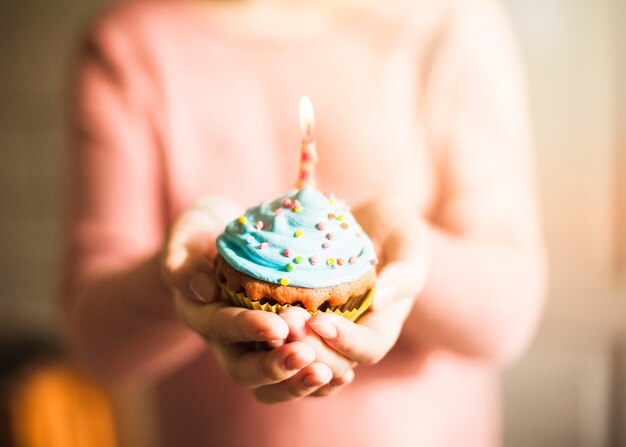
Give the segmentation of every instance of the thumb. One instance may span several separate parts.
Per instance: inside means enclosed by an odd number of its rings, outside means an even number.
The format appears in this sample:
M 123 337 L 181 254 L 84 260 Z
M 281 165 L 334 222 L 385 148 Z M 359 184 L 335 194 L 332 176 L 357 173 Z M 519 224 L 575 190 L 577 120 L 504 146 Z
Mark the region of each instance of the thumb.
M 396 299 L 415 296 L 420 293 L 425 284 L 427 273 L 425 262 L 416 259 L 409 261 L 397 261 L 386 265 L 381 271 L 378 277 L 372 310 L 380 309 L 389 305 Z
M 415 216 L 411 224 L 397 228 L 390 232 L 385 239 L 382 254 L 382 266 L 377 281 L 375 298 L 372 306 L 373 310 L 387 306 L 397 299 L 409 297 L 414 297 L 421 292 L 426 283 L 431 256 L 431 236 L 429 227 Z
M 169 235 L 164 248 L 163 265 L 165 278 L 172 287 L 191 299 L 204 303 L 209 303 L 219 299 L 219 287 L 215 280 L 212 262 L 216 255 L 215 236 L 223 229 L 226 222 L 237 213 L 237 207 L 226 199 L 216 196 L 202 198 L 196 205 L 185 210 L 176 220 L 170 229 Z
M 219 287 L 216 280 L 213 266 L 209 263 L 205 257 L 196 252 L 190 251 L 183 247 L 169 247 L 165 254 L 163 266 L 164 274 L 166 280 L 172 288 L 180 292 L 187 297 L 201 303 L 210 303 L 216 301 L 219 297 Z
M 192 295 L 197 301 L 208 304 L 217 301 L 219 297 L 219 287 L 214 275 L 213 271 L 209 272 L 198 270 L 192 274 L 187 284 L 188 288 Z

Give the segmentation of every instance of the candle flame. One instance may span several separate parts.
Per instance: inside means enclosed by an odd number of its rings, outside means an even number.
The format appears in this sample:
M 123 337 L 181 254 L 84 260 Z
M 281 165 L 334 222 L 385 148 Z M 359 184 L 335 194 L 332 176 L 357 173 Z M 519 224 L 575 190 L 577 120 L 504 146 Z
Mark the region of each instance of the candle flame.
M 307 138 L 311 135 L 314 124 L 314 113 L 312 104 L 308 96 L 302 96 L 300 103 L 300 125 L 302 130 L 305 134 Z

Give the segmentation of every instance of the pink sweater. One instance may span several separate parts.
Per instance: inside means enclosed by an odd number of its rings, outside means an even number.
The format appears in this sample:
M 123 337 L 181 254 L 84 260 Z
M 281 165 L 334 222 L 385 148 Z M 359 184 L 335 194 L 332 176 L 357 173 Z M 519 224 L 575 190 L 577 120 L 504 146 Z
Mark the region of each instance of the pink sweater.
M 300 15 L 268 25 L 251 14 L 207 1 L 134 1 L 114 8 L 94 24 L 82 50 L 75 87 L 71 178 L 73 182 L 64 309 L 71 335 L 82 358 L 104 379 L 154 381 L 157 385 L 158 425 L 162 446 L 370 446 L 487 447 L 499 444 L 498 368 L 519 355 L 529 340 L 540 315 L 543 280 L 543 254 L 533 189 L 531 151 L 520 68 L 506 20 L 499 5 L 490 0 L 456 0 L 401 2 L 393 7 L 346 6 L 322 25 L 300 23 Z M 299 149 L 298 102 L 301 94 L 309 94 L 317 112 L 318 184 L 355 205 L 378 193 L 399 194 L 434 226 L 434 259 L 427 287 L 419 298 L 396 347 L 378 366 L 358 368 L 356 381 L 337 396 L 264 406 L 226 377 L 203 342 L 178 321 L 160 275 L 158 253 L 174 216 L 205 194 L 223 195 L 245 206 L 283 194 L 295 181 Z

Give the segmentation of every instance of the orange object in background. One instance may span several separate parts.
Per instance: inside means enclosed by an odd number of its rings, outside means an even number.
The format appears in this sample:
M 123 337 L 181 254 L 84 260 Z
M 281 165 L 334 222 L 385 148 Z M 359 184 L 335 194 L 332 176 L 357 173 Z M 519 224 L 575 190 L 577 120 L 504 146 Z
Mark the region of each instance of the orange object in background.
M 105 393 L 100 389 L 86 376 L 68 362 L 52 362 L 32 367 L 24 372 L 19 379 L 12 385 L 8 394 L 8 411 L 10 436 L 15 447 L 113 447 L 117 446 L 111 405 Z

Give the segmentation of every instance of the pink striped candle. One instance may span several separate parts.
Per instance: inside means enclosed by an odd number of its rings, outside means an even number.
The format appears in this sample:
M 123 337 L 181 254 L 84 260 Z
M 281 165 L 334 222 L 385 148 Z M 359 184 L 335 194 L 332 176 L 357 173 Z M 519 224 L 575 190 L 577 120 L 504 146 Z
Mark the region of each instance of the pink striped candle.
M 310 99 L 306 96 L 302 96 L 300 103 L 300 122 L 301 128 L 305 136 L 302 141 L 300 163 L 298 178 L 295 185 L 298 190 L 306 187 L 315 187 L 314 169 L 318 159 L 315 142 L 312 136 L 312 132 L 314 125 L 314 114 L 312 105 Z

